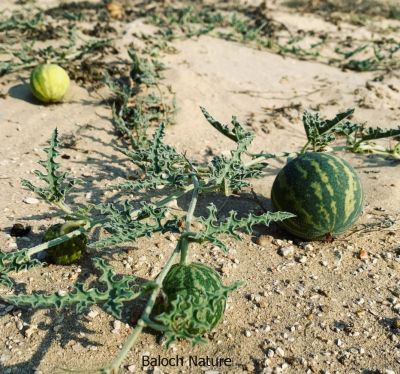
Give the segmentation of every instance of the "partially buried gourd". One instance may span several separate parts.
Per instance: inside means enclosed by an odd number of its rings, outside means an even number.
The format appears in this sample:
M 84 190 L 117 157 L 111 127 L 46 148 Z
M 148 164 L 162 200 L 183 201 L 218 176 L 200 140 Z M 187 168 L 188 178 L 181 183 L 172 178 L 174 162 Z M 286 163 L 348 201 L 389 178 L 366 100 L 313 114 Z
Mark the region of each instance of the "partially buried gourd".
M 83 254 L 87 243 L 87 235 L 83 233 L 47 249 L 46 252 L 46 261 L 60 265 L 69 265 L 79 260 Z M 50 227 L 46 232 L 41 242 L 47 242 L 69 233 L 83 225 L 72 221 L 68 221 L 63 224 L 56 224 Z
M 287 163 L 277 176 L 273 184 L 271 196 L 273 206 L 275 211 L 289 211 L 297 216 L 278 223 L 290 233 L 301 238 L 310 240 L 330 238 L 345 231 L 351 227 L 362 212 L 363 202 L 363 194 L 360 179 L 352 166 L 342 159 L 331 154 L 315 152 L 310 152 L 300 155 Z
M 30 83 L 31 89 L 34 96 L 41 101 L 45 103 L 53 103 L 62 101 L 70 85 L 70 80 L 66 71 L 56 64 L 40 64 L 31 72 Z

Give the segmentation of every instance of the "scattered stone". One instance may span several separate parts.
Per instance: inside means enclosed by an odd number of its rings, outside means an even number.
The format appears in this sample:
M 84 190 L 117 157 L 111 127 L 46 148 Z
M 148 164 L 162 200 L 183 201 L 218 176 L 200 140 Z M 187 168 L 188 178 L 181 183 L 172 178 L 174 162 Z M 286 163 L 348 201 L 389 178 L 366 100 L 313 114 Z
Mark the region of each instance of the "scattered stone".
M 263 331 L 266 332 L 270 332 L 271 330 L 271 326 L 270 325 L 266 325 L 266 327 L 265 325 Z
M 290 246 L 286 247 L 281 247 L 278 251 L 279 254 L 284 257 L 289 257 L 293 255 L 294 253 L 294 248 L 293 246 Z
M 22 321 L 21 320 L 17 320 L 16 325 L 17 329 L 20 331 L 22 330 L 24 326 Z
M 113 323 L 113 328 L 112 333 L 118 333 L 121 327 L 121 322 L 119 320 L 115 320 Z
M 251 331 L 247 330 L 245 332 L 245 336 L 247 337 L 251 337 L 252 335 Z
M 308 251 L 312 251 L 314 249 L 312 245 L 312 244 L 309 243 L 304 246 L 304 250 Z
M 172 242 L 175 242 L 176 241 L 176 237 L 174 235 L 170 234 L 168 234 L 167 236 L 166 234 L 166 239 Z
M 31 230 L 31 226 L 27 225 L 26 226 L 20 223 L 15 223 L 12 227 L 10 233 L 11 236 L 16 237 L 21 237 L 25 236 L 29 234 Z
M 277 347 L 275 351 L 275 353 L 282 357 L 286 356 L 285 355 L 285 352 L 284 351 L 281 347 Z
M 343 343 L 341 339 L 336 339 L 335 342 L 335 344 L 339 347 L 343 345 Z
M 130 364 L 127 368 L 127 370 L 131 373 L 135 373 L 136 369 L 136 365 L 132 364 L 131 366 Z
M 30 325 L 30 328 L 29 326 L 27 330 L 26 328 L 24 335 L 28 338 L 37 330 L 37 326 L 35 325 Z
M 58 296 L 62 296 L 60 297 L 67 295 L 67 291 L 63 290 L 58 290 L 57 292 Z
M 256 244 L 264 247 L 269 245 L 270 243 L 271 245 L 271 236 L 267 235 L 260 235 L 256 240 Z
M 301 257 L 300 255 L 297 259 L 296 257 L 297 262 L 301 263 L 302 264 L 306 263 L 307 261 L 307 256 L 303 255 Z
M 23 200 L 24 203 L 32 205 L 40 203 L 39 202 L 39 200 L 35 198 L 31 197 L 29 197 Z
M 89 311 L 87 316 L 92 319 L 96 318 L 98 316 L 99 312 L 96 310 L 93 309 Z
M 360 249 L 359 253 L 358 251 L 358 255 L 359 259 L 363 260 L 367 260 L 369 256 L 368 255 L 367 251 L 363 249 Z
M 283 246 L 284 242 L 282 240 L 278 239 L 273 239 L 272 242 L 272 244 L 279 246 Z

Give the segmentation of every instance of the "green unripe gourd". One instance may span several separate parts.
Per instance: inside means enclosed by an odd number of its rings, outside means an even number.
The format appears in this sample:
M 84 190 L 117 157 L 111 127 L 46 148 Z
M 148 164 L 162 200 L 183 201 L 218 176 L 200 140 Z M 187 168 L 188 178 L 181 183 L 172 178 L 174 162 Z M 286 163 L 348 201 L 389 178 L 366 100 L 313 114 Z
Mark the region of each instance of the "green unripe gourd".
M 83 254 L 87 243 L 87 235 L 83 233 L 79 235 L 69 239 L 62 243 L 55 246 L 51 247 L 46 250 L 46 261 L 60 265 L 69 265 L 79 260 Z M 47 242 L 69 233 L 84 225 L 80 222 L 67 221 L 65 224 L 56 224 L 50 227 L 46 232 L 41 242 Z
M 45 103 L 54 103 L 62 101 L 70 85 L 70 80 L 66 71 L 56 64 L 40 64 L 31 72 L 30 83 L 31 89 L 34 96 L 41 101 Z
M 177 264 L 173 265 L 164 279 L 162 288 L 166 301 L 161 305 L 157 305 L 154 319 L 165 326 L 173 338 L 180 338 L 193 339 L 213 329 L 221 319 L 225 311 L 226 301 L 229 292 L 238 287 L 238 285 L 228 286 L 224 286 L 218 273 L 213 269 L 201 263 L 191 263 L 189 264 Z
M 360 179 L 352 166 L 342 159 L 331 154 L 315 152 L 310 152 L 300 155 L 287 163 L 277 176 L 273 184 L 271 197 L 274 210 L 291 212 L 297 216 L 278 223 L 290 233 L 298 237 L 309 240 L 318 240 L 328 238 L 341 233 L 350 228 L 361 214 L 363 205 L 363 194 Z

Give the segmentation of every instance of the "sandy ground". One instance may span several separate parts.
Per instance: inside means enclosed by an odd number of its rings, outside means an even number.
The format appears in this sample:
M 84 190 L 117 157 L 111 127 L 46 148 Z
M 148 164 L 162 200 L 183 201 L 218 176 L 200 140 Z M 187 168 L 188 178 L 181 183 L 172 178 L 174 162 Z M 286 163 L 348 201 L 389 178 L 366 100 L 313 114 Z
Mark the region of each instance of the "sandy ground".
M 332 243 L 317 242 L 306 245 L 291 238 L 275 226 L 255 232 L 263 237 L 258 241 L 246 236 L 242 242 L 228 242 L 229 253 L 225 255 L 208 245 L 196 248 L 192 257 L 218 268 L 227 284 L 240 279 L 247 283 L 231 295 L 224 319 L 208 337 L 210 343 L 192 348 L 187 342 L 177 342 L 168 350 L 160 345 L 160 337 L 150 331 L 145 332 L 127 358 L 120 372 L 154 372 L 142 367 L 142 355 L 169 357 L 192 355 L 231 358 L 234 366 L 218 368 L 160 367 L 153 370 L 158 373 L 243 373 L 281 372 L 290 373 L 400 373 L 400 330 L 393 327 L 394 320 L 400 317 L 400 192 L 399 163 L 377 157 L 342 154 L 358 171 L 364 188 L 365 208 L 353 235 L 345 235 Z M 305 109 L 318 109 L 323 115 L 332 116 L 339 110 L 356 107 L 354 120 L 374 126 L 397 127 L 400 113 L 400 84 L 398 72 L 387 73 L 380 82 L 373 82 L 376 72 L 358 73 L 316 62 L 302 61 L 209 36 L 172 43 L 179 53 L 166 55 L 161 59 L 167 66 L 164 83 L 171 86 L 176 95 L 178 110 L 175 124 L 167 129 L 167 142 L 197 159 L 206 160 L 210 151 L 216 153 L 233 148 L 233 144 L 210 127 L 202 116 L 198 106 L 205 106 L 213 116 L 226 123 L 234 114 L 257 134 L 252 150 L 273 152 L 298 150 L 306 141 L 300 118 Z M 79 138 L 75 149 L 64 148 L 61 153 L 71 158 L 62 160 L 63 167 L 73 175 L 84 178 L 86 184 L 74 194 L 75 201 L 112 201 L 115 197 L 111 191 L 103 191 L 103 186 L 129 173 L 129 164 L 113 147 L 116 143 L 110 120 L 111 114 L 98 93 L 90 93 L 74 84 L 65 102 L 59 105 L 43 106 L 33 100 L 27 82 L 29 71 L 7 78 L 0 91 L 9 93 L 0 102 L 0 246 L 6 251 L 38 244 L 45 229 L 57 220 L 45 203 L 27 204 L 23 201 L 32 194 L 20 186 L 21 178 L 33 179 L 33 171 L 53 128 L 57 126 L 61 134 L 75 134 Z M 77 319 L 73 311 L 36 311 L 10 308 L 0 303 L 0 372 L 5 373 L 56 373 L 58 368 L 95 368 L 113 357 L 131 330 L 140 305 L 129 305 L 124 312 L 121 329 L 115 329 L 115 320 L 97 306 Z M 144 279 L 157 274 L 174 245 L 174 237 L 156 236 L 105 251 L 105 256 L 119 274 L 133 272 Z M 43 290 L 47 291 L 64 290 L 76 280 L 92 280 L 90 259 L 78 265 L 40 267 L 12 276 L 19 282 L 21 291 Z M 327 28 L 340 34 L 338 27 L 311 13 L 301 14 L 278 5 L 271 15 L 280 21 L 304 27 Z M 272 161 L 265 179 L 254 181 L 254 188 L 269 208 L 271 183 L 284 161 Z M 224 209 L 257 210 L 259 206 L 246 195 L 229 199 Z M 16 241 L 8 233 L 15 221 L 32 225 L 32 234 Z M 278 253 L 281 246 L 293 246 L 293 255 L 285 258 Z M 130 39 L 126 34 L 119 48 L 123 56 Z M 140 26 L 140 20 L 123 26 L 131 32 Z M 361 260 L 358 255 L 361 248 L 367 252 L 367 259 Z M 295 107 L 278 112 L 274 109 L 291 105 Z M 12 2 L 6 1 L 0 7 L 4 9 Z M 367 30 L 360 28 L 358 32 L 368 34 Z M 392 219 L 393 225 L 384 227 Z

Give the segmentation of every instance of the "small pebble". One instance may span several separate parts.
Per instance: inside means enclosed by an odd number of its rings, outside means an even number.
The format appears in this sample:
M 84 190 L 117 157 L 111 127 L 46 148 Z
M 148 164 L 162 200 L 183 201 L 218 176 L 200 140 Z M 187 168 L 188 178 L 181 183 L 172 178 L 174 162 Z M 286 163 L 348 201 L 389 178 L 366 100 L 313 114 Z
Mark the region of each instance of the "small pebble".
M 284 257 L 288 257 L 293 255 L 294 253 L 294 248 L 293 246 L 290 246 L 286 247 L 281 247 L 278 251 L 279 254 Z
M 168 234 L 167 236 L 166 234 L 166 239 L 172 242 L 175 242 L 176 241 L 176 237 L 174 235 L 170 234 Z
M 303 264 L 307 262 L 307 256 L 303 256 L 305 255 L 298 257 L 297 260 L 299 263 Z
M 136 369 L 136 365 L 132 364 L 131 366 L 130 364 L 127 368 L 127 370 L 131 373 L 135 373 Z
M 121 327 L 121 322 L 119 320 L 115 320 L 113 323 L 113 331 L 111 332 L 115 333 L 119 331 Z
M 281 347 L 277 347 L 275 351 L 279 356 L 284 357 L 285 355 L 284 351 Z
M 358 255 L 359 259 L 364 260 L 368 259 L 368 254 L 366 250 L 362 249 L 358 252 Z
M 35 325 L 31 325 L 27 330 L 26 328 L 24 335 L 28 338 L 37 330 L 37 326 Z
M 17 320 L 16 325 L 17 329 L 20 331 L 22 330 L 24 326 L 22 321 L 21 320 Z
M 284 242 L 282 240 L 278 239 L 273 239 L 272 242 L 272 244 L 279 246 L 283 246 Z
M 312 251 L 314 249 L 312 245 L 313 244 L 308 243 L 310 244 L 306 244 L 304 247 L 304 250 L 308 251 Z
M 257 244 L 264 247 L 265 246 L 269 245 L 271 242 L 271 237 L 267 235 L 260 235 L 256 240 L 256 244 Z
M 96 318 L 99 314 L 100 313 L 96 310 L 93 309 L 89 311 L 87 315 L 88 317 L 92 319 Z
M 23 201 L 24 203 L 33 205 L 34 204 L 38 204 L 39 202 L 39 200 L 35 198 L 31 197 L 27 197 L 29 198 L 25 198 Z

